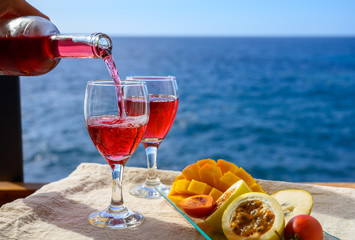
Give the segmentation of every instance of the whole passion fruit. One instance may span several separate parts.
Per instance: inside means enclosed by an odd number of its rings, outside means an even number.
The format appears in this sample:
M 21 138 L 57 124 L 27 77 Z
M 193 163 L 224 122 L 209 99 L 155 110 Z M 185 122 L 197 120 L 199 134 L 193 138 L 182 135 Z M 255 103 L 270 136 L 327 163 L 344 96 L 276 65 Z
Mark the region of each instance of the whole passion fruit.
M 228 239 L 237 240 L 245 239 L 246 240 L 258 239 L 263 240 L 281 240 L 283 235 L 285 224 L 284 214 L 280 205 L 274 198 L 267 194 L 254 192 L 250 192 L 242 195 L 233 200 L 233 201 L 226 209 L 222 217 L 222 228 L 225 235 Z

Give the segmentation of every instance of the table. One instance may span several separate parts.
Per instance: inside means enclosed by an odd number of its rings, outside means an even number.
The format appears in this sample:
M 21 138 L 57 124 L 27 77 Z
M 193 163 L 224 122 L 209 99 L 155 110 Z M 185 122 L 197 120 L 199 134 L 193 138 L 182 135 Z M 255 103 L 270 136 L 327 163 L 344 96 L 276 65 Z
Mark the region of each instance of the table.
M 109 166 L 103 164 L 83 163 L 71 174 L 67 178 L 45 185 L 33 194 L 24 199 L 19 199 L 4 205 L 0 209 L 0 239 L 80 239 L 194 239 L 204 239 L 189 222 L 180 215 L 163 199 L 149 200 L 136 198 L 128 194 L 129 187 L 145 179 L 145 169 L 139 168 L 127 168 L 124 175 L 124 196 L 126 205 L 130 208 L 142 212 L 146 219 L 140 227 L 124 230 L 115 230 L 103 229 L 92 226 L 87 223 L 87 216 L 92 212 L 102 209 L 108 205 L 111 192 L 111 177 Z M 331 234 L 342 239 L 352 239 L 355 234 L 355 189 L 349 188 L 322 186 L 311 184 L 304 184 L 262 180 L 257 180 L 268 194 L 281 189 L 290 188 L 302 188 L 312 193 L 314 200 L 312 213 L 321 223 L 324 229 Z M 181 172 L 169 171 L 158 171 L 162 182 L 170 184 Z M 352 187 L 354 186 L 346 184 L 343 186 Z

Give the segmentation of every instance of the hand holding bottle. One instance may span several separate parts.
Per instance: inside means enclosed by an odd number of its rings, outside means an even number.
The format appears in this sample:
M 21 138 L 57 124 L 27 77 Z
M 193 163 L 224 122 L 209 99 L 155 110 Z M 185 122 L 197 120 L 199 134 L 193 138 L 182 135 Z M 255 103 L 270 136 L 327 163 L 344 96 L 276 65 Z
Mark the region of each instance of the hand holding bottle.
M 61 34 L 54 24 L 46 16 L 30 5 L 24 0 L 0 0 L 0 75 L 27 76 L 33 76 L 45 74 L 55 68 L 61 58 L 102 58 L 111 53 L 112 43 L 110 39 L 107 35 L 100 33 L 96 33 L 84 35 L 65 35 Z
M 22 16 L 39 16 L 45 18 L 49 20 L 49 17 L 42 13 L 24 0 L 1 0 L 0 5 L 0 19 L 4 19 L 15 18 Z

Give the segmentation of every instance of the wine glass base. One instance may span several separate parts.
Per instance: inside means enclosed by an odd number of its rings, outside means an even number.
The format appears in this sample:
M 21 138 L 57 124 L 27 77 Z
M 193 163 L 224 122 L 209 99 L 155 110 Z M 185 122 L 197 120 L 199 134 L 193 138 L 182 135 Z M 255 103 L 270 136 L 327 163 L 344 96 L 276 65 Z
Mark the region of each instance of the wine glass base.
M 158 184 L 152 185 L 148 185 L 147 182 L 145 182 L 139 186 L 133 187 L 130 190 L 130 194 L 140 198 L 145 198 L 152 199 L 159 198 L 161 197 L 160 193 L 156 190 L 156 188 L 162 193 L 165 195 L 168 195 L 171 189 L 160 182 Z
M 88 218 L 89 223 L 95 226 L 104 228 L 121 229 L 135 227 L 141 224 L 142 223 L 144 218 L 143 215 L 137 212 L 131 211 L 127 209 L 125 211 L 121 212 L 118 214 L 111 213 L 111 212 L 109 208 L 99 212 L 90 214 Z

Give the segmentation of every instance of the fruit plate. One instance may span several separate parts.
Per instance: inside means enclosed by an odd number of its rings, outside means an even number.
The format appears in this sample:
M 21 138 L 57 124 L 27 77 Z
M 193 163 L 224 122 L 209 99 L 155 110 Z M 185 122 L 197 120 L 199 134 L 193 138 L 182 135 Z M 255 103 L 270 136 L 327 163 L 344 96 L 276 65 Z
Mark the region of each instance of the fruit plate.
M 168 197 L 156 188 L 156 189 L 163 198 L 181 215 L 198 231 L 200 232 L 205 239 L 210 240 L 226 240 L 226 238 L 222 232 L 217 231 L 212 227 L 211 227 L 205 223 L 200 219 L 192 218 L 187 215 L 177 206 L 171 201 L 170 201 Z M 323 236 L 324 234 L 323 240 L 340 240 L 340 239 L 333 236 L 326 232 L 324 232 Z

